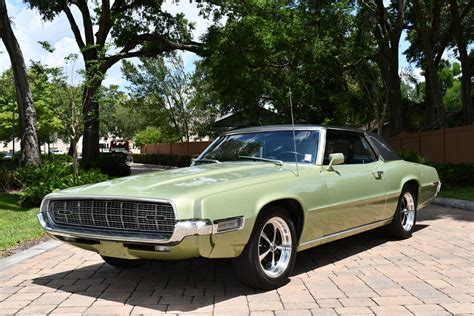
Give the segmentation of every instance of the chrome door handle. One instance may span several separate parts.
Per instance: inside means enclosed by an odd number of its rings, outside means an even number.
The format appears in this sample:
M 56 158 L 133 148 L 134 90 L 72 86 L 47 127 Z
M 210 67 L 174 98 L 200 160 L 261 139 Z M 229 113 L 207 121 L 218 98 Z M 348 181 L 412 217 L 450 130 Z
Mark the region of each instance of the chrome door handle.
M 377 172 L 373 172 L 374 177 L 377 181 L 378 180 L 382 179 L 382 175 L 384 174 L 384 171 L 375 171 Z

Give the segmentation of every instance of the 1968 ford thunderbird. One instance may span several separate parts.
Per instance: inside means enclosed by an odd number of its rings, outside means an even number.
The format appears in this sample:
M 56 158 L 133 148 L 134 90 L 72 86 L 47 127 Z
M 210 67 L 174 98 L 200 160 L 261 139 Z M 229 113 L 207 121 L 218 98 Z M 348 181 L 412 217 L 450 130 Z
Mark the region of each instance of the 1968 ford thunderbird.
M 132 176 L 55 192 L 45 197 L 38 215 L 39 222 L 48 233 L 58 239 L 78 247 L 99 253 L 107 263 L 120 268 L 134 267 L 147 259 L 173 260 L 196 257 L 219 258 L 232 258 L 236 273 L 243 283 L 262 289 L 273 289 L 285 283 L 294 266 L 296 252 L 385 225 L 395 238 L 409 238 L 414 230 L 417 211 L 426 205 L 440 190 L 439 176 L 434 168 L 401 160 L 382 138 L 375 134 L 344 128 L 298 125 L 294 127 L 281 125 L 241 129 L 224 133 L 211 144 L 193 163 L 190 167 Z

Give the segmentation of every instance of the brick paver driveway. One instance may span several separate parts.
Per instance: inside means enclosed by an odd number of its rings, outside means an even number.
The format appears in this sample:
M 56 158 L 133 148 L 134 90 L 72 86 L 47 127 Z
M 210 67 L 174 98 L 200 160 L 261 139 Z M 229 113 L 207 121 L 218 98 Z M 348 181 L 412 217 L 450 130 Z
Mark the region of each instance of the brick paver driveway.
M 411 239 L 400 241 L 387 240 L 379 230 L 335 242 L 299 254 L 294 272 L 289 284 L 275 291 L 257 292 L 239 284 L 232 272 L 231 265 L 226 260 L 206 260 L 200 259 L 177 262 L 150 263 L 137 269 L 122 271 L 103 263 L 98 255 L 65 245 L 61 246 L 0 272 L 0 313 L 58 314 L 75 313 L 105 314 L 196 313 L 236 315 L 240 314 L 271 315 L 304 315 L 367 314 L 396 315 L 411 314 L 424 315 L 467 314 L 474 313 L 473 307 L 474 285 L 474 213 L 470 212 L 433 206 L 420 212 L 417 230 Z

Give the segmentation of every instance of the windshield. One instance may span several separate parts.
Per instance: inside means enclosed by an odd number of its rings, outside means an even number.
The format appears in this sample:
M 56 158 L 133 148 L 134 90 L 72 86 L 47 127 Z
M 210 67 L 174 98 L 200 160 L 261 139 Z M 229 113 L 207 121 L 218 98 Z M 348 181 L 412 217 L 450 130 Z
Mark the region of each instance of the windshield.
M 224 136 L 220 138 L 209 148 L 204 153 L 200 158 L 201 160 L 233 161 L 249 159 L 253 157 L 266 159 L 279 160 L 285 162 L 295 162 L 295 155 L 293 137 L 293 131 L 282 131 L 262 132 L 238 134 Z M 319 131 L 295 131 L 296 149 L 298 162 L 305 163 L 315 163 L 319 137 Z

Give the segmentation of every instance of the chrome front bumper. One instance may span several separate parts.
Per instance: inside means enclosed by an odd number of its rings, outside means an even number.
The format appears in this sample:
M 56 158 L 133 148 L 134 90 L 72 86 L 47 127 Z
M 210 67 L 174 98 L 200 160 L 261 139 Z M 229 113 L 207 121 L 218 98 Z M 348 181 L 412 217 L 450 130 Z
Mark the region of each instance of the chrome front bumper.
M 103 230 L 87 229 L 79 227 L 73 227 L 63 228 L 54 226 L 46 221 L 42 212 L 37 214 L 38 220 L 43 229 L 49 234 L 53 236 L 57 236 L 75 239 L 75 238 L 97 240 L 116 241 L 121 242 L 138 243 L 142 243 L 173 246 L 179 243 L 186 237 L 190 236 L 209 235 L 213 233 L 214 226 L 210 220 L 203 220 L 199 219 L 195 220 L 186 220 L 178 221 L 175 225 L 174 231 L 170 239 L 161 239 L 151 234 L 133 234 L 133 236 L 127 236 L 127 231 L 115 231 L 111 230 L 107 231 Z

